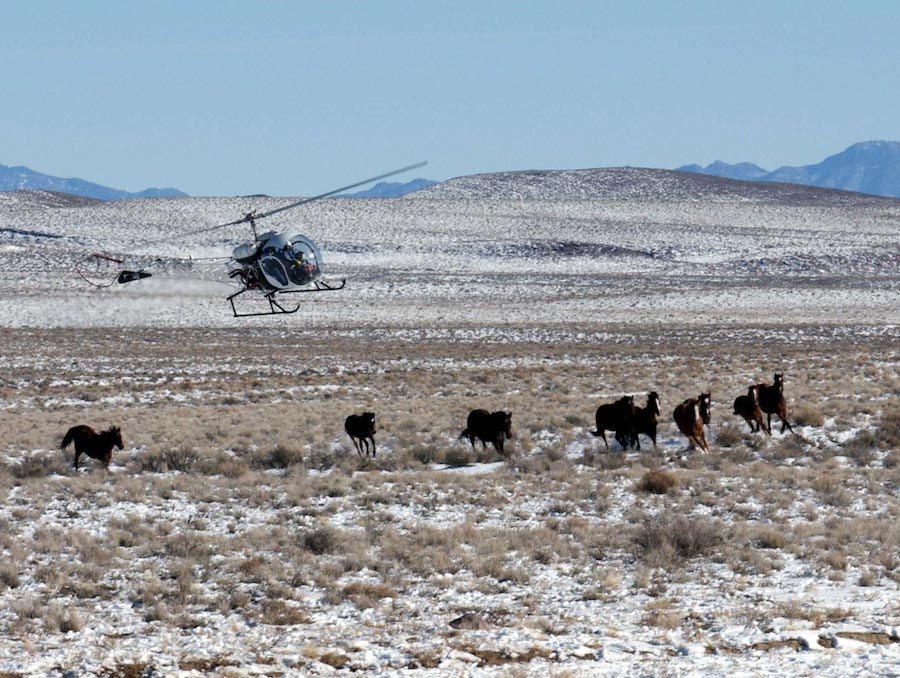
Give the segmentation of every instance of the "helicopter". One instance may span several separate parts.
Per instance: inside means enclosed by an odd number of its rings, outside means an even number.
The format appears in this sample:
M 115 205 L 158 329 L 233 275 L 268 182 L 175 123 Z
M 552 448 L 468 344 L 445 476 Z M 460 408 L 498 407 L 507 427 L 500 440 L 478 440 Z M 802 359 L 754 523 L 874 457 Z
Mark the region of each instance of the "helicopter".
M 323 279 L 323 259 L 318 246 L 309 238 L 299 233 L 283 231 L 269 231 L 258 234 L 257 221 L 366 184 L 425 166 L 427 160 L 408 166 L 261 213 L 251 212 L 236 220 L 195 231 L 194 235 L 242 224 L 249 224 L 253 239 L 235 247 L 227 260 L 228 278 L 239 285 L 239 289 L 227 297 L 234 317 L 278 315 L 297 313 L 302 304 L 290 305 L 280 299 L 281 295 L 335 291 L 345 288 L 346 279 L 334 284 Z M 97 287 L 106 287 L 112 284 L 125 284 L 153 276 L 150 268 L 190 271 L 194 264 L 194 260 L 167 260 L 158 259 L 147 266 L 131 270 L 120 270 L 114 279 L 108 283 L 95 283 L 84 269 L 75 269 L 84 280 Z M 234 301 L 251 290 L 261 293 L 268 303 L 268 310 L 252 312 L 240 312 Z M 101 264 L 124 264 L 126 259 L 94 252 L 87 258 Z

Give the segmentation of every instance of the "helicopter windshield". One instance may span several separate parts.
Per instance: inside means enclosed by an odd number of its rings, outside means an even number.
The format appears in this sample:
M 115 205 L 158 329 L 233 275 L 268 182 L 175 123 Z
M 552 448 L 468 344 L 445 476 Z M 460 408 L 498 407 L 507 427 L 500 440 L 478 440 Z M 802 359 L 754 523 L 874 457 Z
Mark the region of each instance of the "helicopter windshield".
M 277 234 L 264 242 L 259 261 L 260 270 L 272 287 L 279 289 L 288 289 L 308 285 L 321 277 L 321 255 L 316 245 L 306 237 L 298 234 Z

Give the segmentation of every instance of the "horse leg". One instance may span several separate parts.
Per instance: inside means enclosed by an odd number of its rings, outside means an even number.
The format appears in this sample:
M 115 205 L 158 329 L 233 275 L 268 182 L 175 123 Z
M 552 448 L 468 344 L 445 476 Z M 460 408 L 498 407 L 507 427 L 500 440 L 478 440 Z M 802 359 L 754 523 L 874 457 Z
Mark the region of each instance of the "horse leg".
M 359 457 L 363 457 L 360 441 L 355 437 L 351 437 L 352 442 L 353 441 L 354 445 Z
M 108 452 L 103 455 L 103 467 L 109 472 L 109 464 L 112 460 L 112 448 L 110 447 Z
M 372 457 L 375 458 L 376 456 L 376 447 L 374 437 L 370 436 L 369 436 L 368 440 L 370 440 L 372 445 Z
M 699 438 L 700 443 L 704 452 L 709 454 L 709 447 L 705 437 L 705 431 L 701 430 Z
M 789 423 L 788 424 L 787 418 L 780 413 L 778 415 L 782 422 L 781 433 L 785 433 L 785 427 L 793 433 L 793 430 Z M 786 411 L 785 414 L 786 415 Z
M 75 450 L 74 465 L 76 472 L 79 468 L 79 459 L 81 452 L 81 451 L 76 444 Z

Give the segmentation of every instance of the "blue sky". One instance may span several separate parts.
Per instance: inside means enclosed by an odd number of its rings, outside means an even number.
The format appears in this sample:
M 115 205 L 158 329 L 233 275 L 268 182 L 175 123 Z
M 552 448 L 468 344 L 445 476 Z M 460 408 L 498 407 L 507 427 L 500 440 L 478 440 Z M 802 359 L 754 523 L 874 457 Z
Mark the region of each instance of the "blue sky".
M 859 140 L 900 140 L 900 3 L 889 1 L 717 1 L 625 2 L 434 0 L 378 2 L 94 1 L 0 0 L 4 95 L 0 111 L 0 165 L 23 165 L 55 176 L 78 177 L 128 191 L 170 185 L 193 195 L 312 195 L 424 159 L 430 166 L 396 180 L 425 176 L 436 180 L 500 170 L 636 166 L 670 168 L 689 163 L 752 161 L 766 168 L 815 163 Z

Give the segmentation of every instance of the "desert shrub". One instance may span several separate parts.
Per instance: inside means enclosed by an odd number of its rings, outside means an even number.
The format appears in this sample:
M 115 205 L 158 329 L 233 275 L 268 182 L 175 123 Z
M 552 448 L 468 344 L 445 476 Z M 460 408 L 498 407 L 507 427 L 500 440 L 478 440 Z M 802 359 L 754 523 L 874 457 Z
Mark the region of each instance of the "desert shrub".
M 473 463 L 475 457 L 470 448 L 459 446 L 455 446 L 445 452 L 444 457 L 444 463 L 451 467 L 457 468 L 467 466 Z
M 302 548 L 316 555 L 322 555 L 333 553 L 337 550 L 340 540 L 340 536 L 338 532 L 335 528 L 326 525 L 314 529 L 308 530 L 301 534 L 300 539 L 300 544 Z
M 779 440 L 771 453 L 773 459 L 778 460 L 801 457 L 807 453 L 805 439 L 799 434 L 797 435 L 786 435 Z
M 270 469 L 286 469 L 294 465 L 304 462 L 302 451 L 296 447 L 279 444 L 269 451 L 261 454 L 254 455 L 251 461 L 251 466 L 255 469 L 261 470 Z
M 341 589 L 341 598 L 351 601 L 358 609 L 363 610 L 375 607 L 382 598 L 395 598 L 399 595 L 395 590 L 383 583 L 356 582 L 352 582 Z
M 743 439 L 741 428 L 729 423 L 719 427 L 716 436 L 716 444 L 722 447 L 732 448 L 738 445 Z
M 852 494 L 845 488 L 846 478 L 845 474 L 826 468 L 823 472 L 813 478 L 811 485 L 813 489 L 825 503 L 837 507 L 846 507 L 852 502 Z
M 824 416 L 818 406 L 808 402 L 804 402 L 792 409 L 790 415 L 794 423 L 803 426 L 821 427 L 824 423 Z
M 64 633 L 80 631 L 83 627 L 84 623 L 81 617 L 76 610 L 61 608 L 57 603 L 52 603 L 46 608 L 43 619 L 45 628 L 51 632 L 59 632 Z
M 415 445 L 410 455 L 416 460 L 423 465 L 429 465 L 433 463 L 437 460 L 438 456 L 437 448 L 431 445 Z
M 633 540 L 639 551 L 640 556 L 652 567 L 668 567 L 677 565 L 679 561 L 704 555 L 723 542 L 725 538 L 725 528 L 721 521 L 715 519 L 676 515 L 677 516 L 648 517 L 638 529 Z
M 337 461 L 335 454 L 330 451 L 327 447 L 318 445 L 312 445 L 309 450 L 305 458 L 305 466 L 309 469 L 313 469 L 323 471 L 331 469 L 336 465 Z
M 164 473 L 172 471 L 190 472 L 197 463 L 199 456 L 195 450 L 184 446 L 170 449 L 150 451 L 143 453 L 138 461 L 140 471 L 146 473 Z
M 877 440 L 891 450 L 900 451 L 900 409 L 897 408 L 895 402 L 895 407 L 887 411 L 882 418 L 876 433 Z
M 679 627 L 681 623 L 681 615 L 678 610 L 674 607 L 674 601 L 667 599 L 652 599 L 645 607 L 646 612 L 642 618 L 641 622 L 643 626 L 652 627 L 668 630 L 674 629 Z
M 246 458 L 227 452 L 223 452 L 215 455 L 201 455 L 194 467 L 195 472 L 205 475 L 210 476 L 220 475 L 226 478 L 238 478 L 248 473 L 250 469 L 250 465 Z
M 23 456 L 19 462 L 11 465 L 10 470 L 13 477 L 20 480 L 31 478 L 40 478 L 55 474 L 62 475 L 68 472 L 69 466 L 66 459 L 58 453 L 43 454 L 36 453 Z
M 19 585 L 19 576 L 18 569 L 12 563 L 4 562 L 0 564 L 0 592 L 8 588 L 17 588 Z
M 258 615 L 258 620 L 264 624 L 283 626 L 287 626 L 312 623 L 310 617 L 296 602 L 279 599 L 281 598 L 271 599 L 266 598 L 260 604 L 260 611 Z
M 655 494 L 666 494 L 678 485 L 678 480 L 676 475 L 659 467 L 646 472 L 637 484 L 637 489 L 643 492 Z
M 867 466 L 874 460 L 876 445 L 876 439 L 874 433 L 864 429 L 858 432 L 855 436 L 844 443 L 842 447 L 845 455 L 855 461 L 860 466 Z
M 757 530 L 754 541 L 758 547 L 766 549 L 782 549 L 787 543 L 787 539 L 783 532 L 771 526 L 763 526 Z

